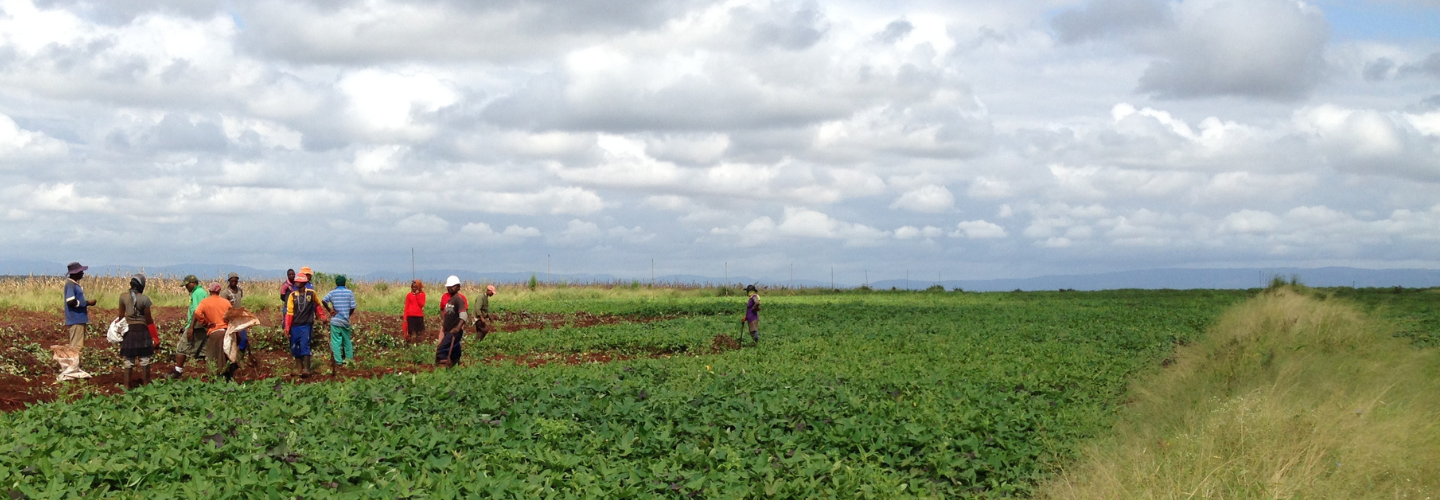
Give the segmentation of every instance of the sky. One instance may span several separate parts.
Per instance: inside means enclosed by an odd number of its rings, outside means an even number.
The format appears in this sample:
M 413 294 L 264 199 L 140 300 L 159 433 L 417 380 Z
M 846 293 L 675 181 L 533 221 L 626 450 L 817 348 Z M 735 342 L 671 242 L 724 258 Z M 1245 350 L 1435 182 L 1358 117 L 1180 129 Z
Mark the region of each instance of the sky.
M 538 1 L 382 0 L 133 1 L 0 0 L 0 254 L 7 258 L 140 266 L 203 263 L 355 273 L 408 270 L 412 248 L 421 269 L 595 273 L 635 277 L 680 273 L 825 280 L 833 269 L 841 283 L 915 276 L 984 279 L 1164 268 L 1323 267 L 1440 268 L 1440 0 L 1090 0 L 979 1 L 641 0 Z

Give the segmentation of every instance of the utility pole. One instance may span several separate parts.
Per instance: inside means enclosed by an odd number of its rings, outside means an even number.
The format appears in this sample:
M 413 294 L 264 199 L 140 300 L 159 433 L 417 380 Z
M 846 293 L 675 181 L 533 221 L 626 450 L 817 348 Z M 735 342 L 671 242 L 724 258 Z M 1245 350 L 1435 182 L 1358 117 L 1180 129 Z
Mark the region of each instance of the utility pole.
M 834 277 L 834 270 L 832 265 L 830 272 L 831 276 L 831 279 L 832 291 L 836 290 L 835 286 Z
M 414 249 L 412 246 L 411 250 L 412 270 L 412 280 L 418 279 L 416 277 L 415 256 Z
M 553 285 L 553 280 L 551 270 L 551 258 L 550 254 L 547 254 L 547 285 Z
M 910 290 L 909 270 L 907 269 L 906 268 L 905 289 L 906 291 Z
M 654 286 L 655 277 L 654 264 L 654 260 L 652 257 L 651 262 L 651 277 L 650 284 L 653 289 Z
M 728 261 L 724 261 L 724 275 L 723 288 L 728 289 Z
M 789 286 L 793 295 L 794 287 L 794 278 L 793 263 L 794 262 L 790 263 L 790 282 Z
M 868 289 L 868 270 L 864 270 L 864 275 L 865 285 Z

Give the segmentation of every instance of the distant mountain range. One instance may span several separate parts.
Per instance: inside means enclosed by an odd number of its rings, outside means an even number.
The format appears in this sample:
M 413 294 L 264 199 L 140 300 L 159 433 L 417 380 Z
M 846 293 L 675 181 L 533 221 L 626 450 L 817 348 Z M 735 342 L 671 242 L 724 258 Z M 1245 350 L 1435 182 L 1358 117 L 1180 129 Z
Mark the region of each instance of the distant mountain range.
M 949 290 L 962 289 L 967 291 L 1153 289 L 1244 289 L 1265 287 L 1274 276 L 1296 277 L 1306 285 L 1321 287 L 1355 286 L 1360 287 L 1387 287 L 1400 286 L 1411 288 L 1440 287 L 1440 269 L 1365 269 L 1342 267 L 1318 268 L 1157 269 L 1078 275 L 1054 275 L 1025 278 L 978 280 L 879 280 L 868 284 L 875 289 L 924 289 L 938 284 Z M 650 283 L 650 278 L 627 278 L 606 274 L 553 274 L 522 272 L 479 272 L 467 270 L 430 269 L 417 271 L 415 276 L 426 281 L 440 281 L 453 274 L 468 282 L 518 283 L 528 281 L 532 275 L 542 282 L 579 283 Z M 143 271 L 151 275 L 181 276 L 193 273 L 205 279 L 219 278 L 231 272 L 239 273 L 244 279 L 275 279 L 283 276 L 284 270 L 264 270 L 242 266 L 206 264 L 180 264 L 150 267 L 108 265 L 91 267 L 90 274 L 106 275 L 127 274 Z M 65 264 L 44 261 L 0 260 L 0 275 L 61 275 Z M 656 283 L 673 284 L 720 285 L 725 278 L 684 274 L 655 276 Z M 374 272 L 349 276 L 361 280 L 409 281 L 412 274 L 401 272 Z M 746 276 L 729 276 L 729 282 L 736 284 L 757 283 L 772 286 L 789 286 L 790 280 L 758 279 Z M 829 281 L 798 279 L 792 283 L 798 287 L 830 287 Z M 855 288 L 861 283 L 835 283 L 839 288 Z

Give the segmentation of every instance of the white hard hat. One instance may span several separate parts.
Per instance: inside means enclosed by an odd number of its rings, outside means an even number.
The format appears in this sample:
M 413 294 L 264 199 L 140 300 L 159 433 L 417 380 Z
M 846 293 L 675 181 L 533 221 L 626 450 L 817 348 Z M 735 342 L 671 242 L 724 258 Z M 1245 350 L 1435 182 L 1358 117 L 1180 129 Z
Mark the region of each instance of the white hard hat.
M 446 287 L 458 285 L 460 284 L 460 279 L 456 276 L 452 275 L 447 278 L 445 285 Z

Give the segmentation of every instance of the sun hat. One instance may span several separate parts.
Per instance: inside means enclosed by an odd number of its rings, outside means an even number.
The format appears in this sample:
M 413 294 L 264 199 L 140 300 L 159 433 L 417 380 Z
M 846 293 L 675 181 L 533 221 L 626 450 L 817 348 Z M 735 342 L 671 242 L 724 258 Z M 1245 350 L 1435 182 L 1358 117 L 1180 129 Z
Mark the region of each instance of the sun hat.
M 299 273 L 302 274 L 313 274 L 313 273 L 310 267 L 306 266 L 305 266 L 300 269 Z
M 67 274 L 74 274 L 82 272 L 88 270 L 88 266 L 84 266 L 77 262 L 73 262 L 68 264 L 67 269 Z
M 294 282 L 299 283 L 305 283 L 309 281 L 309 278 L 304 274 L 298 274 L 295 278 Z
M 496 293 L 496 287 L 493 285 L 487 285 L 486 289 L 487 293 L 492 294 Z
M 188 284 L 199 284 L 199 280 L 194 274 L 185 276 L 182 280 L 182 286 Z
M 222 290 L 222 285 L 218 282 L 212 282 L 207 286 L 207 290 L 212 293 L 218 293 Z
M 458 285 L 460 284 L 460 280 L 456 275 L 451 275 L 446 279 L 445 286 L 448 287 Z
M 745 291 L 753 291 L 758 292 L 758 290 L 754 284 L 750 284 L 752 285 L 748 285 L 745 287 Z

